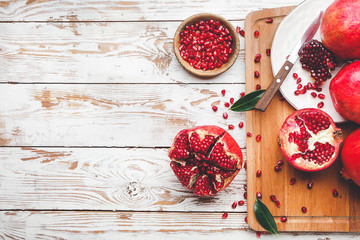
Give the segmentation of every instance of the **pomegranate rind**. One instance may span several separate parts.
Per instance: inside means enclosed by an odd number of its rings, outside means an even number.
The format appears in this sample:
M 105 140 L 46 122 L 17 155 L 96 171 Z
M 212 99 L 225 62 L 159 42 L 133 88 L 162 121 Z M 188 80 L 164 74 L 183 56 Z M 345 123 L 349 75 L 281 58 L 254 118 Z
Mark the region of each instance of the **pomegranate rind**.
M 358 129 L 353 132 L 345 139 L 341 153 L 341 157 L 343 165 L 343 170 L 342 168 L 341 173 L 345 179 L 350 179 L 354 181 L 359 187 L 360 185 L 360 129 Z
M 355 62 L 348 64 L 341 69 L 338 73 L 332 80 L 330 84 L 329 89 L 331 97 L 335 110 L 343 117 L 360 125 L 360 60 Z
M 290 165 L 300 170 L 309 172 L 313 172 L 322 170 L 327 168 L 333 164 L 337 157 L 339 152 L 339 146 L 342 141 L 342 133 L 340 129 L 338 129 L 330 116 L 321 110 L 310 108 L 298 110 L 289 115 L 284 122 L 281 128 L 278 141 L 283 155 Z M 311 141 L 308 141 L 308 149 L 313 149 L 316 142 L 327 143 L 335 147 L 334 152 L 331 157 L 330 160 L 320 165 L 312 161 L 308 161 L 301 157 L 295 158 L 293 157 L 295 153 L 304 154 L 304 152 L 299 151 L 298 145 L 293 142 L 289 142 L 289 134 L 296 131 L 300 132 L 300 128 L 296 122 L 296 118 L 301 114 L 307 112 L 319 112 L 330 120 L 330 125 L 328 129 L 319 131 L 320 132 L 315 133 L 311 131 L 306 127 L 307 131 L 311 136 Z
M 241 169 L 243 161 L 242 151 L 233 137 L 223 129 L 217 126 L 211 125 L 206 126 L 201 126 L 190 129 L 184 129 L 177 134 L 172 145 L 169 150 L 169 156 L 171 160 L 170 165 L 182 185 L 194 191 L 194 193 L 200 196 L 209 196 L 214 195 L 218 192 L 224 190 L 231 182 Z M 199 186 L 203 186 L 207 183 L 211 184 L 207 188 L 199 189 Z M 199 149 L 199 145 L 203 146 L 206 149 Z M 222 161 L 218 162 L 219 156 Z M 179 152 L 179 145 L 182 151 Z M 187 146 L 183 146 L 185 142 Z M 214 149 L 218 150 L 216 153 Z

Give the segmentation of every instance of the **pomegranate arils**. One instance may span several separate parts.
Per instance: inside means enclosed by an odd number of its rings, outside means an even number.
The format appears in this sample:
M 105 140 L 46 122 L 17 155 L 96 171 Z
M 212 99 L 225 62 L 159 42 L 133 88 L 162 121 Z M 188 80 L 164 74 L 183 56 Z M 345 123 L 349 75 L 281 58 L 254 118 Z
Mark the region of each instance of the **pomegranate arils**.
M 276 200 L 275 203 L 278 208 L 280 207 L 280 201 Z
M 282 221 L 280 222 L 286 222 L 287 220 L 288 219 L 284 216 L 283 217 L 282 216 L 280 220 Z
M 254 32 L 254 36 L 256 39 L 259 35 L 259 32 L 260 31 L 256 30 Z
M 259 239 L 261 236 L 261 232 L 256 232 L 256 235 Z
M 324 106 L 324 102 L 320 102 L 317 104 L 317 108 L 322 108 Z
M 275 172 L 278 172 L 282 170 L 282 167 L 280 166 L 275 166 L 274 168 Z
M 305 213 L 307 212 L 307 208 L 306 207 L 302 207 L 301 210 L 304 214 Z
M 323 94 L 318 94 L 318 98 L 321 99 L 325 99 L 325 95 Z
M 309 183 L 308 181 L 307 188 L 310 190 L 313 186 L 313 182 L 311 180 Z
M 290 185 L 294 185 L 296 182 L 296 178 L 291 178 L 290 181 Z
M 298 78 L 298 74 L 297 73 L 293 73 L 293 78 L 296 80 Z
M 234 129 L 234 125 L 230 125 L 232 124 L 228 125 L 228 128 L 229 130 L 233 130 Z
M 260 177 L 262 172 L 260 171 L 262 170 L 257 170 L 256 175 L 258 177 Z
M 261 199 L 262 197 L 262 196 L 261 192 L 257 192 L 256 195 L 257 198 Z
M 259 142 L 261 141 L 261 135 L 259 133 L 256 137 L 256 141 Z
M 299 78 L 296 80 L 296 84 L 299 84 L 302 80 L 303 79 Z M 300 88 L 301 88 L 301 87 L 300 86 Z M 299 88 L 298 87 L 298 89 L 299 89 Z
M 233 201 L 232 207 L 234 210 L 237 206 L 237 201 L 235 201 L 234 203 Z
M 226 93 L 226 90 L 224 88 L 222 91 L 221 89 L 221 93 L 224 97 Z
M 282 166 L 284 163 L 284 161 L 283 160 L 279 160 L 277 163 L 278 166 Z
M 243 194 L 244 199 L 247 199 L 247 192 L 244 192 L 244 196 Z
M 247 184 L 244 184 L 244 190 L 247 191 Z M 245 163 L 246 163 L 246 162 L 245 161 Z
M 299 89 L 299 90 L 303 87 L 302 84 L 298 84 L 297 89 Z
M 239 202 L 238 200 L 238 205 L 241 206 L 245 204 L 246 203 L 242 200 L 240 200 Z
M 261 85 L 259 84 L 256 85 L 256 90 L 260 90 L 261 89 Z
M 257 78 L 261 75 L 260 74 L 259 71 L 255 70 L 257 71 L 254 71 L 254 77 Z
M 271 201 L 275 202 L 277 200 L 275 195 L 270 195 L 270 197 Z
M 212 109 L 215 113 L 218 109 L 218 107 L 214 105 L 213 107 L 212 105 Z
M 223 118 L 226 119 L 228 118 L 228 115 L 225 111 L 223 114 Z
M 230 107 L 230 103 L 226 102 L 224 104 L 225 107 L 229 108 Z
M 269 18 L 264 21 L 267 23 L 272 23 L 273 21 L 273 19 L 271 18 Z
M 299 52 L 300 59 L 300 63 L 302 64 L 303 69 L 309 71 L 312 78 L 315 82 L 315 85 L 318 86 L 322 85 L 324 82 L 332 76 L 330 72 L 334 70 L 338 63 L 337 57 L 327 49 L 325 47 L 322 43 L 314 39 L 309 41 L 304 43 L 304 44 Z
M 245 92 L 241 92 L 240 95 L 240 97 L 244 97 L 245 96 Z
M 252 137 L 252 133 L 248 132 L 247 133 L 247 137 Z
M 236 28 L 236 32 L 239 33 L 240 33 L 241 28 L 238 26 Z
M 247 224 L 247 217 L 245 217 L 244 220 Z
M 337 190 L 335 188 L 334 190 L 333 188 L 332 193 L 334 197 L 338 197 L 338 195 L 339 195 Z
M 238 124 L 239 128 L 243 128 L 244 124 L 245 123 L 241 122 Z
M 244 30 L 240 30 L 240 35 L 243 37 L 245 37 L 245 31 Z
M 311 96 L 314 98 L 318 97 L 316 96 L 318 95 L 314 92 L 311 92 Z
M 234 102 L 234 98 L 230 98 L 230 104 L 233 104 Z
M 261 54 L 256 54 L 254 60 L 255 63 L 258 63 L 259 62 L 261 58 Z
M 271 49 L 266 49 L 266 55 L 269 56 L 271 55 Z
M 226 219 L 228 217 L 228 213 L 225 212 L 224 214 L 223 212 L 222 219 Z

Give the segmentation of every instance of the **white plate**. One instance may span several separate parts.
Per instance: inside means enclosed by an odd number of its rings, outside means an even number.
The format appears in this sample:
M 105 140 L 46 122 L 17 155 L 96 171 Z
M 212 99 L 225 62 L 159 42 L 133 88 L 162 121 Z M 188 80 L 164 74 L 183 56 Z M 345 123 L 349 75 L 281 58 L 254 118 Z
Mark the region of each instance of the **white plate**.
M 320 12 L 325 10 L 334 0 L 307 0 L 301 4 L 296 8 L 282 21 L 277 30 L 274 37 L 271 50 L 271 58 L 272 68 L 274 75 L 280 70 L 287 57 L 306 29 Z M 329 92 L 330 79 L 329 78 L 322 87 L 323 89 L 321 93 L 325 94 L 325 99 L 313 98 L 310 93 L 314 90 L 309 91 L 305 94 L 296 96 L 294 93 L 297 88 L 296 80 L 293 77 L 293 73 L 297 73 L 302 80 L 301 84 L 304 85 L 312 81 L 309 72 L 305 71 L 298 60 L 295 64 L 285 80 L 280 87 L 280 91 L 287 101 L 296 109 L 309 108 L 317 108 L 317 104 L 322 101 L 324 102 L 324 106 L 321 110 L 327 112 L 333 119 L 337 123 L 345 122 L 346 120 L 337 113 L 333 106 Z M 332 76 L 335 76 L 340 69 L 339 65 L 335 71 L 331 72 Z M 319 28 L 315 35 L 314 38 L 320 40 Z

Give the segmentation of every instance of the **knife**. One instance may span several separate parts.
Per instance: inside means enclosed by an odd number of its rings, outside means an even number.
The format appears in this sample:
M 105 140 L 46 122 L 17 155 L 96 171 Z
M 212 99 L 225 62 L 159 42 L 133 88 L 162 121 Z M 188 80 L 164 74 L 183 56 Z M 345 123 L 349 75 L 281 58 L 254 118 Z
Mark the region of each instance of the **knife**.
M 254 109 L 256 109 L 264 112 L 268 106 L 270 102 L 280 87 L 280 86 L 285 79 L 288 74 L 299 57 L 299 51 L 304 43 L 312 39 L 316 32 L 320 24 L 321 16 L 322 18 L 323 11 L 321 11 L 319 15 L 311 24 L 304 33 L 301 39 L 297 43 L 293 49 L 289 56 L 279 71 L 274 78 L 274 79 L 255 106 Z

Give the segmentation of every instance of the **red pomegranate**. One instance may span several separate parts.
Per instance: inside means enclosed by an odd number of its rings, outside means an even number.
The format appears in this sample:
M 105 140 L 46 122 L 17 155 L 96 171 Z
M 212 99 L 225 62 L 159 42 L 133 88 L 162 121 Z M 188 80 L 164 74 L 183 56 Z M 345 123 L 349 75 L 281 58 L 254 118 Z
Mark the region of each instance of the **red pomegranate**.
M 183 185 L 191 190 L 196 194 L 200 196 L 209 196 L 214 195 L 218 192 L 226 188 L 237 174 L 241 168 L 243 159 L 241 149 L 231 135 L 222 128 L 215 126 L 200 126 L 192 129 L 185 129 L 179 132 L 175 137 L 174 142 L 169 151 L 169 156 L 171 160 L 170 165 L 177 177 Z
M 335 108 L 338 113 L 343 117 L 356 123 L 360 124 L 360 61 L 356 61 L 347 65 L 341 69 L 338 73 L 331 81 L 329 89 L 332 101 Z
M 321 39 L 324 45 L 331 51 L 341 58 L 348 60 L 360 59 L 360 0 L 336 0 L 327 8 L 323 15 L 321 23 L 320 28 Z
M 345 139 L 343 147 L 341 152 L 341 156 L 343 164 L 343 168 L 341 172 L 343 176 L 347 179 L 352 179 L 356 184 L 360 186 L 360 129 L 358 129 L 353 132 Z
M 337 157 L 340 143 L 342 142 L 342 133 L 340 129 L 338 129 L 330 116 L 321 110 L 310 108 L 298 110 L 287 117 L 281 128 L 279 136 L 279 143 L 283 154 L 286 159 L 291 165 L 300 170 L 307 171 L 318 171 L 327 168 L 334 162 Z

